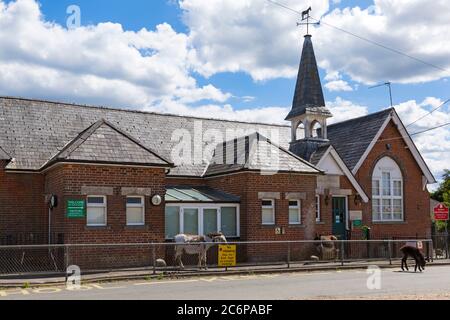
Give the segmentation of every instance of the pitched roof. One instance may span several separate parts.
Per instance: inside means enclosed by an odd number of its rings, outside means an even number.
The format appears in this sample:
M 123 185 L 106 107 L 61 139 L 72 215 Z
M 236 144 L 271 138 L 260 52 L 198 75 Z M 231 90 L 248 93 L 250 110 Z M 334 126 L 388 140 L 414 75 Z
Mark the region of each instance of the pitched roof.
M 288 126 L 209 119 L 118 109 L 35 100 L 5 97 L 0 97 L 0 145 L 15 159 L 14 166 L 9 168 L 17 170 L 38 170 L 64 148 L 82 132 L 94 123 L 102 119 L 128 135 L 138 140 L 142 145 L 151 150 L 155 150 L 159 156 L 173 160 L 172 151 L 179 143 L 174 134 L 178 130 L 188 131 L 193 138 L 196 125 L 201 124 L 203 131 L 210 130 L 217 130 L 225 137 L 228 130 L 232 130 L 248 132 L 278 130 L 281 146 L 289 147 L 290 137 L 290 130 Z M 207 164 L 202 161 L 198 161 L 191 164 L 183 164 L 171 169 L 170 175 L 179 176 L 198 177 L 202 175 Z M 194 141 L 191 139 L 192 149 L 192 159 L 203 159 L 203 149 L 194 147 Z
M 0 145 L 14 161 L 9 164 L 8 168 L 18 170 L 38 170 L 63 149 L 83 131 L 97 121 L 104 119 L 118 130 L 138 140 L 142 146 L 151 150 L 156 150 L 158 155 L 166 159 L 172 159 L 172 149 L 180 142 L 171 138 L 176 129 L 188 130 L 194 137 L 195 125 L 200 122 L 203 130 L 217 130 L 225 137 L 228 130 L 240 130 L 248 133 L 255 132 L 266 132 L 272 130 L 277 130 L 279 134 L 279 146 L 286 150 L 289 149 L 291 137 L 290 126 L 258 123 L 252 123 L 191 117 L 89 106 L 6 97 L 0 97 Z M 352 170 L 364 153 L 390 114 L 391 108 L 372 114 L 328 126 L 328 138 L 347 166 Z M 200 177 L 204 174 L 208 164 L 202 161 L 200 163 L 182 164 L 172 169 L 169 175 L 174 176 Z M 202 160 L 204 148 L 196 148 L 192 142 L 192 157 Z M 311 156 L 310 161 L 315 165 L 320 159 L 319 149 Z M 208 145 L 205 141 L 203 147 Z
M 213 202 L 218 203 L 240 203 L 240 197 L 209 187 L 203 186 L 168 186 L 165 197 L 165 202 L 175 202 L 198 203 L 209 203 Z
M 354 168 L 369 146 L 372 141 L 379 131 L 383 124 L 392 112 L 392 109 L 388 109 L 365 116 L 334 124 L 328 126 L 328 137 L 332 145 L 350 170 Z
M 44 166 L 47 166 L 59 161 L 72 162 L 118 163 L 125 164 L 132 164 L 160 166 L 173 166 L 170 162 L 152 150 L 144 146 L 138 141 L 105 120 L 101 119 L 93 124 L 83 131 L 67 145 Z
M 254 133 L 237 139 L 220 144 L 216 148 L 209 165 L 206 170 L 204 176 L 211 176 L 240 171 L 246 170 L 251 171 L 255 171 L 305 173 L 309 173 L 316 174 L 322 172 L 309 163 L 281 147 L 275 144 L 265 137 L 258 133 Z
M 305 113 L 308 111 L 326 113 L 331 116 L 331 114 L 325 107 L 325 102 L 322 88 L 313 46 L 311 39 L 311 35 L 306 35 L 304 42 L 301 59 L 295 91 L 292 109 L 286 119 L 289 120 L 294 117 Z

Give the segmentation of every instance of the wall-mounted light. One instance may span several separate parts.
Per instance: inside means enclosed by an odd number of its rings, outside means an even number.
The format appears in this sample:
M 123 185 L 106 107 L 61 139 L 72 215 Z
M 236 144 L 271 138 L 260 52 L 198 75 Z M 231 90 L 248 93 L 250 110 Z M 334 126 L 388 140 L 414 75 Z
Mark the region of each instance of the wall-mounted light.
M 386 144 L 386 148 L 387 150 L 391 150 L 392 148 L 392 144 Z
M 361 200 L 362 200 L 359 194 L 356 194 L 354 198 L 354 204 L 358 206 L 361 204 Z
M 328 206 L 329 205 L 329 201 L 330 199 L 329 195 L 326 195 L 324 199 L 325 205 Z

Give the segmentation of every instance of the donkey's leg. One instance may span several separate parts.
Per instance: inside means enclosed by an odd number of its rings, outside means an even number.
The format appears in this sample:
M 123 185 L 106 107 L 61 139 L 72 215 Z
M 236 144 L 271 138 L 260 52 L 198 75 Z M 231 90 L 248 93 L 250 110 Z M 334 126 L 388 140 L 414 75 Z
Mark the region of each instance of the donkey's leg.
M 404 264 L 404 266 L 408 272 L 409 270 L 407 263 L 407 255 L 403 255 L 405 256 L 402 258 L 402 269 L 404 272 L 403 266 Z
M 183 265 L 181 257 L 183 253 L 183 248 L 182 250 L 176 249 L 175 258 L 175 263 L 181 268 L 179 269 L 184 269 L 184 265 Z
M 414 272 L 417 272 L 418 266 L 420 271 L 419 262 L 419 261 L 417 257 L 414 257 L 415 261 L 415 267 Z

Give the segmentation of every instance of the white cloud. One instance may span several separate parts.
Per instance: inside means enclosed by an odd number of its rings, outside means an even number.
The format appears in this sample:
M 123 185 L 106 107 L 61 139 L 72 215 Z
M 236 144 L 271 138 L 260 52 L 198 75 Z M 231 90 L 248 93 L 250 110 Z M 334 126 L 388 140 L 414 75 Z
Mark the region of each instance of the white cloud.
M 408 127 L 408 131 L 411 133 L 419 132 L 450 122 L 450 108 L 443 107 L 429 115 L 427 115 L 431 110 L 442 104 L 442 100 L 432 97 L 428 97 L 422 102 L 418 102 L 414 100 L 407 101 L 396 106 L 395 107 L 404 124 L 408 125 L 420 118 L 426 115 L 426 117 Z M 450 159 L 450 131 L 449 127 L 444 127 L 418 135 L 414 135 L 413 139 L 425 160 L 437 179 L 440 179 L 444 169 L 449 169 Z
M 224 103 L 231 95 L 211 85 L 199 87 L 190 72 L 195 54 L 194 50 L 190 47 L 187 35 L 174 31 L 172 27 L 165 23 L 158 25 L 154 31 L 143 29 L 137 32 L 123 30 L 122 25 L 115 23 L 102 23 L 69 30 L 57 24 L 45 21 L 37 2 L 33 0 L 18 0 L 7 4 L 0 0 L 0 42 L 2 46 L 0 53 L 0 94 L 70 100 L 85 102 L 138 107 L 148 106 L 164 98 L 178 99 L 186 104 L 206 99 Z
M 188 116 L 221 119 L 236 121 L 257 122 L 279 124 L 289 124 L 284 120 L 290 109 L 286 107 L 267 107 L 247 109 L 236 109 L 230 104 L 221 105 L 213 104 L 194 107 L 186 106 L 185 104 L 170 100 L 164 100 L 158 105 L 146 108 L 146 110 L 151 111 Z
M 301 50 L 301 36 L 304 32 L 295 26 L 300 19 L 298 15 L 287 11 L 266 1 L 258 0 L 233 1 L 227 0 L 179 0 L 180 6 L 183 11 L 183 19 L 189 28 L 190 34 L 189 40 L 196 49 L 198 63 L 195 70 L 206 76 L 225 71 L 232 72 L 242 71 L 248 73 L 256 80 L 265 80 L 280 77 L 295 77 L 298 69 L 299 58 Z M 282 3 L 299 11 L 313 5 L 314 14 L 319 16 L 325 13 L 329 7 L 328 0 L 284 0 Z
M 353 91 L 353 89 L 349 84 L 349 83 L 343 80 L 335 80 L 326 83 L 325 86 L 330 92 L 343 91 Z
M 334 101 L 329 101 L 326 103 L 328 108 L 334 116 L 329 120 L 330 124 L 339 122 L 358 117 L 364 116 L 368 114 L 368 108 L 365 106 L 359 105 L 347 100 L 342 99 L 341 97 L 337 97 Z
M 180 6 L 183 10 L 183 19 L 190 29 L 189 41 L 196 49 L 196 70 L 206 76 L 225 71 L 234 72 L 242 71 L 251 75 L 254 80 L 265 80 L 280 77 L 294 78 L 296 75 L 304 30 L 294 27 L 300 16 L 265 1 L 257 0 L 236 1 L 212 0 L 206 2 L 202 0 L 179 0 Z M 446 69 L 450 71 L 450 34 L 448 30 L 450 26 L 450 2 L 446 0 L 436 0 L 431 7 L 428 0 L 374 0 L 374 4 L 365 10 L 358 7 L 329 10 L 329 1 L 286 0 L 282 3 L 299 11 L 312 5 L 312 17 L 322 18 L 323 22 L 339 27 Z M 319 65 L 328 70 L 337 70 L 350 76 L 352 80 L 366 84 L 371 84 L 386 81 L 409 83 L 428 81 L 450 76 L 450 72 L 444 72 L 391 52 L 322 24 L 319 28 L 313 28 L 312 33 Z
M 327 26 L 329 24 L 354 33 L 384 45 L 398 50 L 445 69 L 450 70 L 450 48 L 448 44 L 450 40 L 450 34 L 448 30 L 450 26 L 450 2 L 446 0 L 433 1 L 432 7 L 428 0 L 374 0 L 374 4 L 366 9 L 357 7 L 341 9 L 336 9 L 324 16 L 322 26 L 315 30 L 316 53 L 322 67 L 337 70 L 350 76 L 353 80 L 367 84 L 371 84 L 382 81 L 388 81 L 404 83 L 415 83 L 439 79 L 450 75 L 449 71 L 445 72 L 391 52 Z

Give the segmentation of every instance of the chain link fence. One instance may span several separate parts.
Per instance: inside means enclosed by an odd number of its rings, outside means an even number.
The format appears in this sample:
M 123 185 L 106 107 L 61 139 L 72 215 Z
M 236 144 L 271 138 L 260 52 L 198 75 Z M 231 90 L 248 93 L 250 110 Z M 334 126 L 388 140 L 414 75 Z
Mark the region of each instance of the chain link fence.
M 219 266 L 219 245 L 215 243 L 189 244 L 179 245 L 172 243 L 147 243 L 145 244 L 100 244 L 0 246 L 0 276 L 25 275 L 64 274 L 68 266 L 74 265 L 79 266 L 83 273 L 97 272 L 147 270 L 151 273 L 172 272 L 195 272 L 200 270 L 200 261 L 204 258 L 207 269 L 224 269 Z M 236 247 L 236 266 L 226 269 L 241 268 L 251 269 L 266 266 L 278 268 L 290 268 L 310 264 L 333 263 L 340 265 L 360 261 L 393 261 L 401 258 L 400 248 L 407 243 L 418 246 L 427 258 L 432 259 L 436 256 L 436 245 L 430 240 L 338 240 L 269 242 L 233 242 L 227 243 Z

